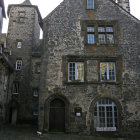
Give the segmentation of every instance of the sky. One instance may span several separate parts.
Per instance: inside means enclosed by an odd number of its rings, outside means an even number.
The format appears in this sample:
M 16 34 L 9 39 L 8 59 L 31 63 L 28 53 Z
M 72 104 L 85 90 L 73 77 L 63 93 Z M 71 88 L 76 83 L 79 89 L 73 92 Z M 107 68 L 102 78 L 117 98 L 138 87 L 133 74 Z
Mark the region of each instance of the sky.
M 30 0 L 33 5 L 37 5 L 39 9 L 42 16 L 42 18 L 44 18 L 53 10 L 64 0 Z M 140 0 L 129 0 L 130 2 L 130 6 L 131 14 L 133 15 L 140 20 Z M 7 12 L 7 8 L 9 4 L 19 4 L 23 2 L 24 1 L 26 0 L 4 0 L 5 4 L 6 14 Z M 3 28 L 2 32 L 5 33 L 7 32 L 8 24 L 8 15 L 6 19 L 5 18 L 3 24 Z

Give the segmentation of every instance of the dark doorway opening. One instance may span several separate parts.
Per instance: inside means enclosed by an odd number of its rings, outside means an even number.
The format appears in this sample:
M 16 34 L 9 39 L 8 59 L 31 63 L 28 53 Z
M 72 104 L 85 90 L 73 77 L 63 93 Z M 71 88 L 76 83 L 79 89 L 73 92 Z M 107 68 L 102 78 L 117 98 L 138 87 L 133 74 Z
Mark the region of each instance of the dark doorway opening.
M 55 99 L 51 101 L 50 106 L 49 121 L 49 128 L 51 132 L 64 132 L 65 130 L 65 105 L 64 101 L 63 101 L 60 99 Z

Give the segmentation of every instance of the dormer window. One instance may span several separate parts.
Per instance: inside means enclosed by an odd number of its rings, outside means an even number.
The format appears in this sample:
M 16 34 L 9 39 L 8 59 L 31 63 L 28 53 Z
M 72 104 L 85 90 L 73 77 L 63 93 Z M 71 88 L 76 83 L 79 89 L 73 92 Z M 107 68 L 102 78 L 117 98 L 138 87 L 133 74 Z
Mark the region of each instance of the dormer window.
M 94 9 L 94 0 L 87 0 L 87 9 Z

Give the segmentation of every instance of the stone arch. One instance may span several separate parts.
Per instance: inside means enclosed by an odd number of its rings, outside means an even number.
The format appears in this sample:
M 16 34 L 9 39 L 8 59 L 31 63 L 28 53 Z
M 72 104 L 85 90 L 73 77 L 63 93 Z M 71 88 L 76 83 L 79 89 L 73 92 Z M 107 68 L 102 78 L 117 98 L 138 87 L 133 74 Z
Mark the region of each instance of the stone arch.
M 112 95 L 100 95 L 96 97 L 92 100 L 92 101 L 90 105 L 89 111 L 90 115 L 90 121 L 91 119 L 90 123 L 91 121 L 90 126 L 91 133 L 92 135 L 95 131 L 94 124 L 94 107 L 97 102 L 102 99 L 110 99 L 111 100 L 116 104 L 118 112 L 118 119 L 117 126 L 118 124 L 117 130 L 118 132 L 121 127 L 122 121 L 122 106 L 118 99 Z
M 50 104 L 53 100 L 58 99 L 63 101 L 65 105 L 65 131 L 66 133 L 69 129 L 69 120 L 70 108 L 69 110 L 70 103 L 68 99 L 63 95 L 59 94 L 55 94 L 50 96 L 46 99 L 44 106 L 44 130 L 45 132 L 49 132 L 50 131 L 49 127 L 50 129 L 49 124 L 49 119 L 50 121 L 49 117 L 50 109 Z

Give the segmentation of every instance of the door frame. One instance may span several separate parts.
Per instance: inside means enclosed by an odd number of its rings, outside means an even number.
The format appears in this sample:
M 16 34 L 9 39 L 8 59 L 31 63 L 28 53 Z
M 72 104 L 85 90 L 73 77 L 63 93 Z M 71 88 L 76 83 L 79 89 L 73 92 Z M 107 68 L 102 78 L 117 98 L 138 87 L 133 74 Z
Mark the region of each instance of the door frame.
M 50 132 L 49 127 L 50 129 L 49 124 L 49 119 L 50 109 L 50 105 L 51 101 L 57 98 L 58 99 L 62 100 L 65 104 L 65 131 L 63 132 L 69 132 L 70 123 L 69 120 L 70 111 L 69 107 L 70 109 L 70 104 L 68 100 L 64 95 L 60 94 L 56 94 L 49 96 L 46 100 L 44 106 L 44 121 L 43 128 L 44 132 Z

